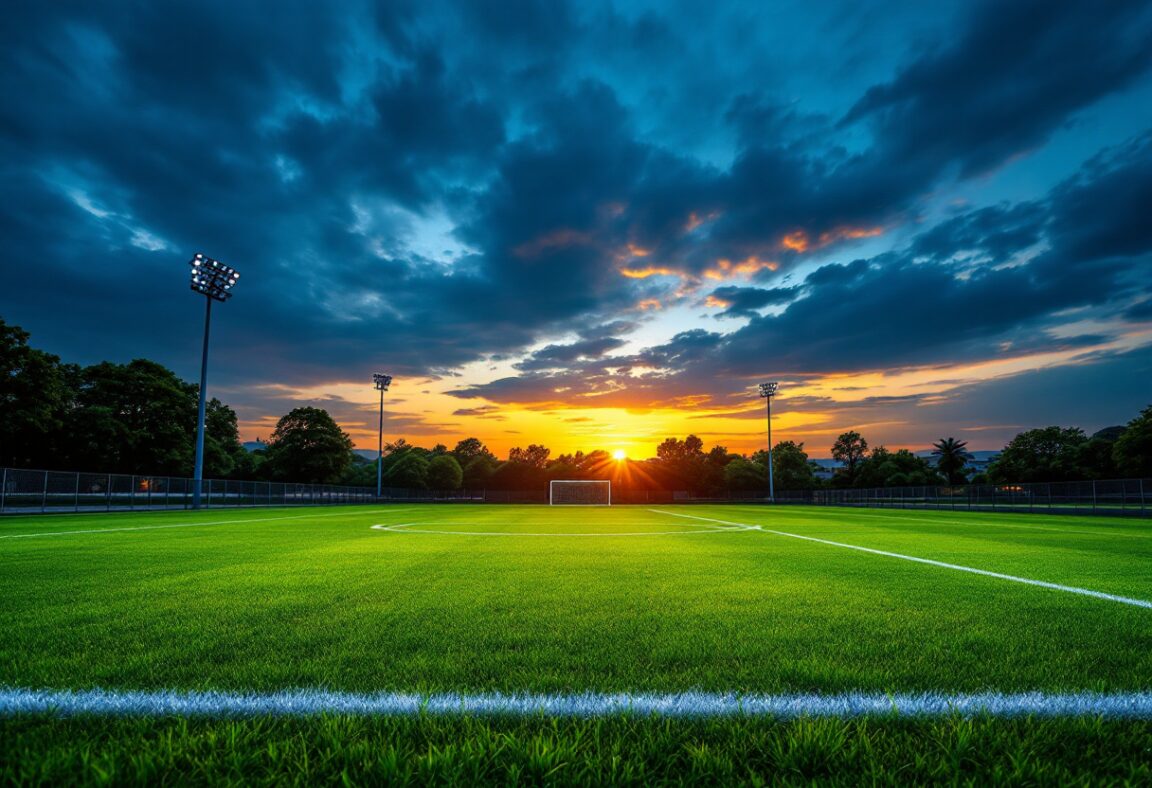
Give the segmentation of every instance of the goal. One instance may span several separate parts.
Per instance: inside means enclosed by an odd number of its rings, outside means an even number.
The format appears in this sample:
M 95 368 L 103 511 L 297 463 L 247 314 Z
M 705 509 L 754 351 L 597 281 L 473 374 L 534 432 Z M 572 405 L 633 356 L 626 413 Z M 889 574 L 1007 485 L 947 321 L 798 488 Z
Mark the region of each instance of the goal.
M 607 480 L 551 480 L 550 485 L 549 505 L 590 505 L 611 506 L 611 482 Z

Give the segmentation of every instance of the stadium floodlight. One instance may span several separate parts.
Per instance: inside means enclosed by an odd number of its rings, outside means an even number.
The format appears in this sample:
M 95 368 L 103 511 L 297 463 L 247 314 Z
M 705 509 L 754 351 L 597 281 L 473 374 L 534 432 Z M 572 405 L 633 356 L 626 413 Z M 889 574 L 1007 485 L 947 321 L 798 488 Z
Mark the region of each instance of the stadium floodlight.
M 392 376 L 376 373 L 372 375 L 375 387 L 380 393 L 379 425 L 378 442 L 377 495 L 378 500 L 382 495 L 382 450 L 383 442 L 382 438 L 383 430 L 383 408 L 384 394 L 388 389 L 392 381 Z
M 235 269 L 197 252 L 189 262 L 191 269 L 191 290 L 206 296 L 206 311 L 198 408 L 198 414 L 194 472 L 193 509 L 201 509 L 201 489 L 202 485 L 206 412 L 206 382 L 211 314 L 211 307 L 214 300 L 223 302 L 229 299 L 240 275 Z
M 773 458 L 772 453 L 771 422 L 771 399 L 777 393 L 779 384 L 776 382 L 767 382 L 759 384 L 759 395 L 766 400 L 767 406 L 768 450 L 769 494 L 769 500 L 774 502 Z

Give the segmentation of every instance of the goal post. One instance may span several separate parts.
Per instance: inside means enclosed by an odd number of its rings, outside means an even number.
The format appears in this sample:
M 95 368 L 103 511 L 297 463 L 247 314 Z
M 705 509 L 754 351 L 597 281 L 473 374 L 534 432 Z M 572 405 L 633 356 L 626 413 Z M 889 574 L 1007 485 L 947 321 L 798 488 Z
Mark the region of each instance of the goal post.
M 553 506 L 566 505 L 571 506 L 582 505 L 611 506 L 611 482 L 607 480 L 550 480 L 549 504 Z

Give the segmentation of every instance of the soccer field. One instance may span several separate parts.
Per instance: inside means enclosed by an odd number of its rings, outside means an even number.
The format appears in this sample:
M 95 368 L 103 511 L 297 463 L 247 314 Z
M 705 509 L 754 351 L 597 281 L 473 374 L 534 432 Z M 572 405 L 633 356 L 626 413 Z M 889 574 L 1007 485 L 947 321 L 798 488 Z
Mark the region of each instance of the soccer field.
M 346 720 L 352 726 L 426 725 L 441 732 L 460 725 L 523 726 L 510 717 L 565 719 L 578 733 L 591 717 L 643 717 L 648 730 L 755 731 L 799 715 L 781 735 L 786 738 L 826 717 L 855 717 L 878 702 L 890 731 L 963 724 L 923 718 L 959 705 L 996 732 L 1011 724 L 1107 738 L 1147 749 L 1152 667 L 1152 528 L 1147 523 L 1094 518 L 760 506 L 582 507 L 423 505 L 12 518 L 0 520 L 0 679 L 9 740 L 49 749 L 77 775 L 69 744 L 78 723 L 58 713 L 69 710 L 124 741 L 143 734 L 128 720 L 85 717 L 117 710 L 145 716 L 193 712 L 181 725 L 224 725 L 219 718 L 290 711 L 306 715 L 292 723 L 250 720 L 245 725 L 313 726 L 306 712 L 379 711 L 392 721 Z M 858 718 L 825 723 L 842 732 L 870 724 Z M 1147 760 L 1123 756 L 1123 769 L 1147 769 Z

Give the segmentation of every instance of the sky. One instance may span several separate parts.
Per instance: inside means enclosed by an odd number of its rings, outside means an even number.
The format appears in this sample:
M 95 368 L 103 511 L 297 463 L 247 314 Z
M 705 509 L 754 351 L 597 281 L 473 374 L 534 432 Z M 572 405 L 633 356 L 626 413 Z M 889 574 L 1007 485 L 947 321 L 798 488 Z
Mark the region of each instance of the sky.
M 194 383 L 199 375 L 204 299 L 188 289 L 189 258 L 201 251 L 242 273 L 233 299 L 214 308 L 208 391 L 238 411 L 243 440 L 269 437 L 278 418 L 299 405 L 325 407 L 364 450 L 376 447 L 379 402 L 371 374 L 391 373 L 383 434 L 428 447 L 475 435 L 497 453 L 539 442 L 558 453 L 601 448 L 647 458 L 662 439 L 692 434 L 740 453 L 765 446 L 766 412 L 756 384 L 777 380 L 772 439 L 803 441 L 811 457 L 826 457 L 838 433 L 855 428 L 873 445 L 923 449 L 945 436 L 967 441 L 970 449 L 997 449 L 1022 430 L 1056 424 L 1092 431 L 1128 421 L 1152 401 L 1152 4 L 1125 0 L 642 2 L 436 2 L 86 2 L 9 1 L 0 49 L 0 316 L 32 333 L 32 344 L 77 364 L 152 358 Z

